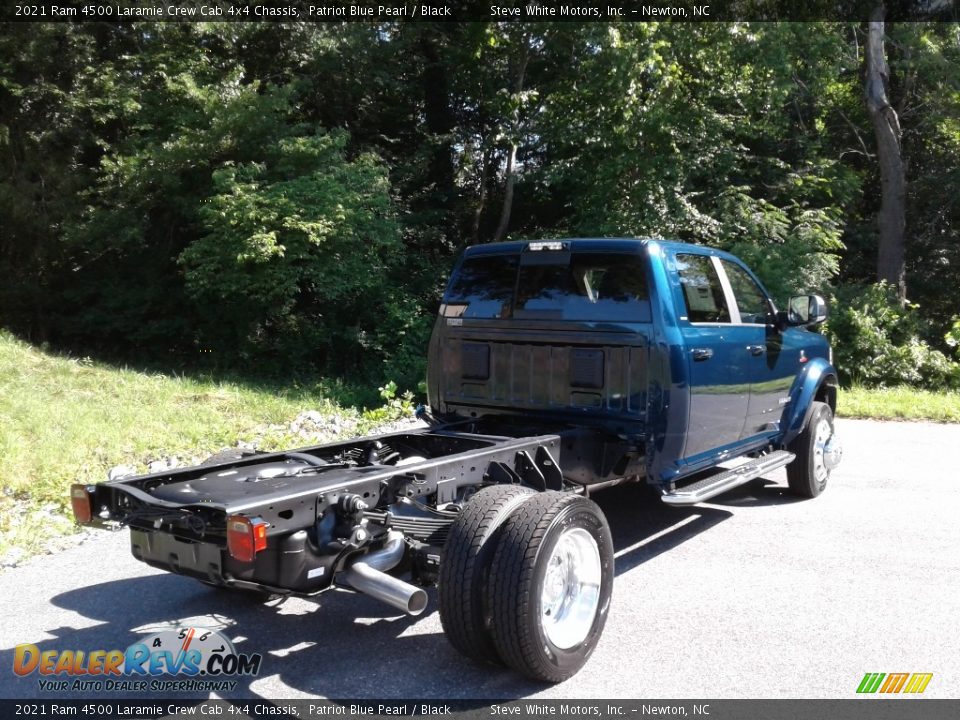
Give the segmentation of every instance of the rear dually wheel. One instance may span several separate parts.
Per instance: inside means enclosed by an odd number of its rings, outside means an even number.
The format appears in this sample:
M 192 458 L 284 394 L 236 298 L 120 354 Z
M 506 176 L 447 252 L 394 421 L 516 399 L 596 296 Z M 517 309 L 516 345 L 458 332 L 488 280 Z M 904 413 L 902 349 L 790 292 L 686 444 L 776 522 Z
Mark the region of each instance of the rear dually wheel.
M 438 579 L 438 597 L 441 622 L 448 640 L 462 654 L 478 662 L 501 663 L 500 659 L 490 634 L 485 592 L 491 562 L 503 524 L 515 508 L 535 494 L 533 490 L 517 485 L 497 485 L 480 490 L 470 499 L 452 526 L 444 548 Z
M 585 497 L 559 492 L 543 492 L 529 499 L 513 511 L 505 524 L 493 559 L 487 587 L 487 602 L 491 612 L 491 629 L 494 645 L 506 665 L 531 678 L 549 682 L 560 682 L 574 675 L 589 658 L 598 642 L 607 618 L 613 581 L 614 558 L 610 529 L 599 507 Z

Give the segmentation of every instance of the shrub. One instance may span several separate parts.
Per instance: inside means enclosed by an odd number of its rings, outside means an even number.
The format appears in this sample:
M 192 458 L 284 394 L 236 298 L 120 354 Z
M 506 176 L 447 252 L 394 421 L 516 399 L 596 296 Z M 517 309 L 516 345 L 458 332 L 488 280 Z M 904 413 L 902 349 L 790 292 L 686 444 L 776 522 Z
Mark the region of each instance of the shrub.
M 946 333 L 944 338 L 947 345 L 954 349 L 955 352 L 960 356 L 960 316 L 952 318 L 952 328 Z
M 867 286 L 838 287 L 833 298 L 831 317 L 825 330 L 834 348 L 834 362 L 844 384 L 854 383 L 869 386 L 885 386 L 901 384 L 934 389 L 960 386 L 960 365 L 922 339 L 926 324 L 917 304 L 901 305 L 892 286 L 881 283 Z
M 215 192 L 200 211 L 206 233 L 193 241 L 179 257 L 204 345 L 257 368 L 315 366 L 337 374 L 378 375 L 380 358 L 385 351 L 394 349 L 418 313 L 415 307 L 401 307 L 388 279 L 401 258 L 402 247 L 386 170 L 374 155 L 362 155 L 351 159 L 346 156 L 347 138 L 342 132 L 284 139 L 265 150 L 268 162 L 229 164 L 213 173 Z

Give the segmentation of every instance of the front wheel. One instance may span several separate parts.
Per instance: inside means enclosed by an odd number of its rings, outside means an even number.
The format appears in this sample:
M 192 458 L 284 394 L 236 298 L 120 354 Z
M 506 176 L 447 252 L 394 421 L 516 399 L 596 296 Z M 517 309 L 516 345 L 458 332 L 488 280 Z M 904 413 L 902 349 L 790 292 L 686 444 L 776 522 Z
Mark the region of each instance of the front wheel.
M 514 510 L 506 522 L 492 562 L 487 587 L 487 603 L 491 613 L 491 629 L 494 645 L 505 663 L 522 674 L 537 680 L 559 682 L 572 676 L 583 666 L 597 645 L 606 621 L 612 588 L 614 559 L 610 529 L 600 509 L 589 498 L 557 492 L 544 492 L 530 498 Z
M 789 487 L 792 493 L 801 497 L 813 498 L 821 494 L 826 487 L 830 472 L 840 460 L 840 447 L 834 436 L 834 419 L 830 406 L 822 402 L 813 402 L 813 407 L 806 427 L 789 446 L 789 450 L 796 454 L 796 459 L 786 468 Z

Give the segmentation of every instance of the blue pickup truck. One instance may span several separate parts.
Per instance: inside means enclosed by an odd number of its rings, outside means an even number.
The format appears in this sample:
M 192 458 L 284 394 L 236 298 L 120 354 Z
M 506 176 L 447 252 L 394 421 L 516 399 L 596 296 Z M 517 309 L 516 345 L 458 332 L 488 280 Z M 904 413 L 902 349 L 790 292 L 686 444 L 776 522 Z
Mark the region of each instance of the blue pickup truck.
M 265 455 L 226 450 L 200 466 L 71 486 L 71 500 L 78 523 L 129 527 L 133 555 L 145 563 L 238 592 L 311 595 L 336 588 L 367 593 L 407 614 L 421 614 L 429 602 L 424 586 L 436 585 L 441 623 L 453 647 L 474 661 L 506 665 L 534 679 L 556 682 L 571 677 L 588 660 L 603 630 L 613 583 L 613 549 L 608 522 L 590 496 L 613 485 L 647 482 L 667 505 L 695 505 L 785 465 L 790 492 L 810 499 L 822 493 L 843 452 L 833 428 L 838 382 L 827 341 L 811 329 L 826 319 L 826 305 L 817 294 L 794 297 L 779 311 L 749 268 L 729 253 L 682 243 L 634 239 L 567 239 L 482 245 L 466 249 L 448 284 L 428 349 L 428 407 L 419 412 L 425 427 Z

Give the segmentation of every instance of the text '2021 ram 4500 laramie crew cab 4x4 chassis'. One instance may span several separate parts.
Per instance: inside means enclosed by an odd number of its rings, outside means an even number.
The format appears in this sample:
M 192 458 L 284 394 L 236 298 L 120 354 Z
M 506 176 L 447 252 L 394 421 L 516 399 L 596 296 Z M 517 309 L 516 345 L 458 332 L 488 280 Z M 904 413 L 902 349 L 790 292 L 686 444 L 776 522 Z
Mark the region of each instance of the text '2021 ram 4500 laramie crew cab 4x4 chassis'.
M 736 257 L 707 247 L 636 239 L 574 239 L 543 242 L 509 242 L 468 248 L 452 274 L 429 345 L 427 427 L 266 455 L 220 454 L 206 465 L 71 487 L 73 509 L 79 523 L 129 525 L 133 554 L 145 563 L 219 586 L 276 593 L 314 594 L 337 586 L 368 593 L 412 615 L 424 611 L 428 598 L 421 586 L 437 583 L 441 622 L 452 645 L 469 658 L 506 664 L 532 678 L 558 682 L 576 673 L 596 646 L 608 613 L 614 562 L 609 524 L 589 494 L 611 485 L 642 480 L 655 486 L 669 505 L 693 505 L 786 464 L 790 490 L 808 498 L 821 493 L 842 452 L 833 430 L 837 380 L 826 339 L 806 329 L 826 319 L 825 303 L 816 295 L 794 297 L 780 313 L 756 278 Z

